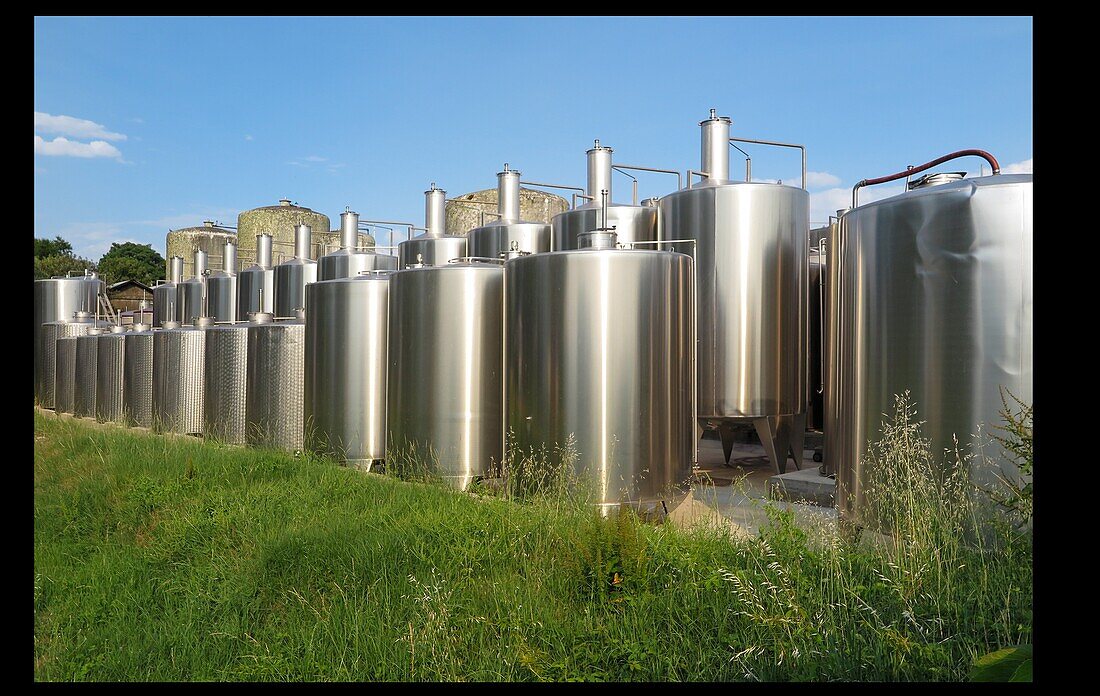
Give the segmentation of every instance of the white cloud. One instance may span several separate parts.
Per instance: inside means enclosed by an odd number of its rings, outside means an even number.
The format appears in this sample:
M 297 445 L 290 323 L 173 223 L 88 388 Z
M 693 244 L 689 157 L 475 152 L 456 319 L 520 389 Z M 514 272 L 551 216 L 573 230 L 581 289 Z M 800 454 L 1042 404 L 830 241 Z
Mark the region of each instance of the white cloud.
M 827 172 L 821 172 L 807 171 L 807 175 L 808 189 L 818 189 L 828 187 L 836 187 L 841 183 L 841 179 L 837 176 Z M 796 187 L 801 187 L 801 174 L 790 178 L 785 178 L 781 180 L 753 177 L 753 182 L 774 183 L 782 181 L 784 185 Z
M 1012 163 L 1002 167 L 1002 174 L 1010 174 L 1033 173 L 1033 158 L 1029 158 L 1021 162 Z
M 310 155 L 300 159 L 309 162 L 323 162 L 327 161 L 327 158 L 314 155 Z
M 129 119 L 127 119 L 131 122 L 138 124 L 143 124 L 145 123 L 143 118 L 139 117 L 133 117 Z
M 244 138 L 246 141 L 250 141 L 254 140 L 253 136 L 250 134 L 245 134 Z
M 34 112 L 34 130 L 43 133 L 53 133 L 80 138 L 97 138 L 103 140 L 121 141 L 127 139 L 126 135 L 109 131 L 102 125 L 89 120 L 62 115 L 53 115 L 41 112 Z
M 34 135 L 34 153 L 46 156 L 67 156 L 85 158 L 92 158 L 105 157 L 121 159 L 121 153 L 116 147 L 102 140 L 97 140 L 87 143 L 69 140 L 63 137 L 58 137 L 50 141 L 45 140 L 40 136 Z

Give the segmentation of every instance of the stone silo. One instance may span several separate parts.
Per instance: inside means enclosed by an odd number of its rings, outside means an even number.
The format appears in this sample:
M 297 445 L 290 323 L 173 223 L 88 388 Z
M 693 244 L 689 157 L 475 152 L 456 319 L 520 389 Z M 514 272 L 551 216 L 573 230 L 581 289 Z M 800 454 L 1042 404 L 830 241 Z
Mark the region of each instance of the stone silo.
M 492 188 L 457 196 L 446 203 L 446 234 L 464 235 L 472 229 L 494 221 L 497 217 L 497 188 Z M 561 196 L 543 191 L 521 188 L 519 217 L 523 220 L 531 222 L 541 222 L 549 224 L 554 216 L 569 209 L 569 201 Z
M 165 278 L 171 278 L 170 261 L 173 256 L 181 256 L 184 262 L 183 277 L 188 279 L 194 275 L 193 254 L 194 250 L 201 249 L 207 254 L 209 268 L 222 269 L 222 254 L 227 239 L 236 239 L 236 235 L 231 231 L 220 227 L 208 219 L 200 226 L 170 230 L 166 236 L 166 265 Z M 253 248 L 255 244 L 254 237 L 252 243 Z
M 261 207 L 241 212 L 237 220 L 238 256 L 242 268 L 255 263 L 256 249 L 256 236 L 261 233 L 271 234 L 273 263 L 277 264 L 294 256 L 294 228 L 299 223 L 308 225 L 312 228 L 313 258 L 318 259 L 325 244 L 338 244 L 339 235 L 333 240 L 328 216 L 294 204 L 289 199 L 281 199 L 277 205 Z M 211 259 L 211 267 L 216 267 Z

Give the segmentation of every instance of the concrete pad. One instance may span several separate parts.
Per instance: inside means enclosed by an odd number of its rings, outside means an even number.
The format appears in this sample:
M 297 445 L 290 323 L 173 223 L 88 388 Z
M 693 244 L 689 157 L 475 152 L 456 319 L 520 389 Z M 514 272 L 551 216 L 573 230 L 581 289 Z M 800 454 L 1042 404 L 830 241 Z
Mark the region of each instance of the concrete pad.
M 819 467 L 815 466 L 796 471 L 769 477 L 767 481 L 769 499 L 796 502 L 804 502 L 830 508 L 835 506 L 835 479 L 821 475 Z

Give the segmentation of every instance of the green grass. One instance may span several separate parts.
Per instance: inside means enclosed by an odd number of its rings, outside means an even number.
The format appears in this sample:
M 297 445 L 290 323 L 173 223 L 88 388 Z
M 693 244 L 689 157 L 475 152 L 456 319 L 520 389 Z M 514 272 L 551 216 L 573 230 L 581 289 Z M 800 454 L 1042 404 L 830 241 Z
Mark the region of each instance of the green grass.
M 601 518 L 588 506 L 543 498 L 525 503 L 353 471 L 321 460 L 97 427 L 35 412 L 34 654 L 36 680 L 848 680 L 965 679 L 975 658 L 1003 646 L 1031 642 L 1031 546 L 1013 537 L 995 553 L 961 543 L 938 548 L 910 539 L 879 546 L 853 542 L 824 529 L 801 529 L 789 513 L 771 510 L 772 524 L 757 539 L 741 539 L 714 527 L 684 529 L 641 522 L 630 513 Z

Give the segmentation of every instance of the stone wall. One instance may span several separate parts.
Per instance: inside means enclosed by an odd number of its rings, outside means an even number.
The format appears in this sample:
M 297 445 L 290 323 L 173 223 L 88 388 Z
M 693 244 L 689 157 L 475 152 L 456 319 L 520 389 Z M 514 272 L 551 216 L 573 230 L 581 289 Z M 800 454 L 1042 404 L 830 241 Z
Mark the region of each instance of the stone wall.
M 497 209 L 497 189 L 495 188 L 454 196 L 455 201 L 446 202 L 446 230 L 448 234 L 463 235 L 470 230 L 498 219 L 496 215 Z M 552 217 L 569 209 L 570 205 L 568 200 L 560 196 L 543 191 L 520 188 L 520 216 L 524 221 L 550 223 Z

